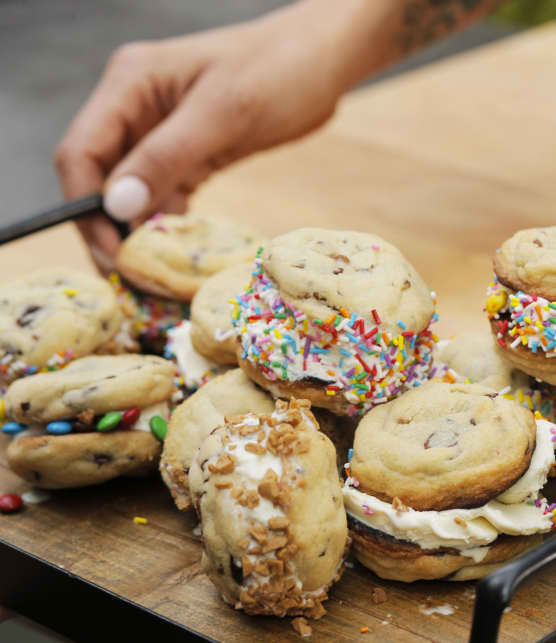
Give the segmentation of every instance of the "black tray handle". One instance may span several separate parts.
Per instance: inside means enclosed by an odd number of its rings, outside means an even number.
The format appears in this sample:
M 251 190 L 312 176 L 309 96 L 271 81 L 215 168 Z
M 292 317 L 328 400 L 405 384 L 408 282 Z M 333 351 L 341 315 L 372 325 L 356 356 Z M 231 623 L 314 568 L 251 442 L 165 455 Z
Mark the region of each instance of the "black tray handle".
M 32 233 L 40 231 L 63 222 L 76 219 L 97 212 L 101 212 L 108 216 L 103 209 L 103 197 L 100 193 L 91 195 L 72 201 L 68 201 L 49 210 L 31 216 L 0 228 L 0 245 L 10 242 Z M 130 228 L 128 223 L 115 220 L 109 217 L 118 230 L 122 239 L 129 235 Z
M 556 537 L 551 537 L 546 542 L 480 580 L 477 585 L 473 620 L 469 643 L 495 643 L 504 609 L 508 606 L 516 590 L 522 582 L 528 578 L 538 570 L 550 563 L 556 561 Z M 551 634 L 542 641 L 553 639 Z

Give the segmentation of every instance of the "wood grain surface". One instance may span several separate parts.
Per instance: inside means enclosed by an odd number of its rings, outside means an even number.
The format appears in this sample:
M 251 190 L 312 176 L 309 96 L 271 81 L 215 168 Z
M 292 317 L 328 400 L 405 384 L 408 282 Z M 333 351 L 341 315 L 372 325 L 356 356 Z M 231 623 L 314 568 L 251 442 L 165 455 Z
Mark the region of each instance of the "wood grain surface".
M 191 209 L 251 222 L 271 235 L 303 225 L 374 231 L 399 246 L 438 295 L 441 318 L 436 331 L 446 337 L 466 327 L 487 327 L 482 310 L 485 287 L 491 276 L 491 256 L 498 244 L 519 228 L 556 223 L 556 83 L 552 80 L 556 61 L 556 27 L 550 26 L 487 47 L 346 97 L 330 126 L 310 138 L 251 159 L 215 176 L 194 198 Z M 0 536 L 17 546 L 206 635 L 224 641 L 298 640 L 287 619 L 250 618 L 223 605 L 207 578 L 199 573 L 200 545 L 191 533 L 196 523 L 193 514 L 179 514 L 159 478 L 141 480 L 117 480 L 96 488 L 57 492 L 44 504 L 27 506 L 20 514 L 0 516 Z M 313 624 L 313 640 L 465 641 L 469 632 L 474 596 L 473 583 L 416 583 L 411 585 L 382 581 L 356 564 L 331 592 L 327 616 Z M 70 224 L 0 248 L 0 273 L 4 279 L 41 265 L 64 265 L 92 270 L 84 245 Z M 546 571 L 517 593 L 510 612 L 504 616 L 500 641 L 535 641 L 556 627 L 556 572 Z M 8 470 L 0 455 L 0 491 L 23 493 L 27 486 Z M 448 604 L 453 608 L 453 615 L 426 615 L 424 608 Z M 375 606 L 370 597 L 374 587 L 384 587 L 388 601 Z M 147 525 L 135 525 L 133 516 L 147 516 Z M 1 455 L 9 438 L 0 435 Z

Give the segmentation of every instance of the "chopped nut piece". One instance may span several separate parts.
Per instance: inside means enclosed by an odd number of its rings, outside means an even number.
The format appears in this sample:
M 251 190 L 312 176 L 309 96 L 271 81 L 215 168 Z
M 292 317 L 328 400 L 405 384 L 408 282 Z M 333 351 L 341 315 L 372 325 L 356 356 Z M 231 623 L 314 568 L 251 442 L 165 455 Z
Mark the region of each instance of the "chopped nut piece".
M 397 497 L 395 497 L 392 502 L 392 508 L 397 511 L 401 512 L 405 512 L 409 511 L 408 507 Z
M 271 530 L 281 530 L 285 529 L 289 526 L 290 522 L 286 517 L 274 517 L 269 519 L 268 525 Z
M 243 605 L 251 605 L 255 603 L 255 599 L 251 596 L 249 594 L 247 590 L 243 589 L 242 590 L 240 594 L 240 600 Z
M 275 472 L 271 469 L 268 468 L 262 480 L 258 486 L 258 491 L 261 496 L 275 503 L 278 498 L 280 492 L 278 484 L 278 478 Z
M 248 538 L 244 538 L 239 541 L 238 542 L 238 547 L 240 547 L 242 549 L 247 549 L 247 548 L 249 545 L 249 540 Z
M 250 442 L 245 445 L 245 451 L 246 451 L 259 455 L 264 455 L 266 452 L 266 448 L 261 445 L 257 443 L 251 442 Z
M 255 566 L 255 572 L 260 575 L 263 576 L 268 576 L 271 574 L 270 573 L 267 562 L 263 560 L 258 560 Z
M 222 453 L 219 457 L 216 463 L 208 465 L 209 471 L 212 473 L 228 474 L 233 472 L 236 464 L 238 460 L 232 454 L 226 453 Z
M 268 535 L 268 531 L 266 527 L 262 524 L 258 524 L 253 527 L 249 530 L 250 535 L 260 544 L 266 542 Z
M 254 565 L 245 554 L 242 558 L 242 566 L 243 576 L 245 577 L 249 576 L 252 572 L 254 568 Z
M 266 543 L 262 549 L 263 553 L 267 553 L 274 550 L 284 547 L 287 543 L 287 536 L 273 536 L 268 539 Z
M 232 487 L 232 482 L 230 481 L 216 481 L 215 484 L 215 488 L 220 489 L 224 489 Z
M 319 601 L 315 605 L 307 614 L 309 617 L 315 620 L 319 619 L 327 613 L 325 609 Z M 321 600 L 325 600 L 327 597 L 326 593 Z
M 371 599 L 375 604 L 379 604 L 387 601 L 387 596 L 385 590 L 379 587 L 375 587 L 371 595 Z
M 257 440 L 258 442 L 262 442 L 265 439 L 266 435 L 265 431 L 264 430 L 260 430 L 257 436 Z
M 454 520 L 455 523 L 463 527 L 465 527 L 467 526 L 467 522 L 463 519 L 459 517 L 455 517 Z
M 278 560 L 274 559 L 268 559 L 268 568 L 272 576 L 282 576 L 284 572 L 284 565 L 283 561 Z
M 88 409 L 87 410 L 80 412 L 76 417 L 77 420 L 82 423 L 86 425 L 90 425 L 94 422 L 95 413 L 92 409 Z

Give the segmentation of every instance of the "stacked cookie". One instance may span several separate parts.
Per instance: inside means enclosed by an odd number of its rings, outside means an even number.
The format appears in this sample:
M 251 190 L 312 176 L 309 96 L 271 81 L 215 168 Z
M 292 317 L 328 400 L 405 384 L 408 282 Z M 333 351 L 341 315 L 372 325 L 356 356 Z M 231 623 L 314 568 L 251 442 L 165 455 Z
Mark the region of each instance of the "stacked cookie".
M 344 490 L 344 498 L 356 556 L 360 562 L 383 578 L 409 582 L 421 579 L 467 580 L 480 577 L 541 542 L 541 534 L 552 530 L 554 516 L 547 501 L 540 494 L 554 461 L 553 437 L 555 432 L 554 425 L 542 419 L 536 420 L 531 412 L 482 385 L 431 382 L 369 413 L 358 426 Z
M 247 226 L 223 218 L 192 214 L 184 215 L 158 214 L 134 231 L 122 244 L 117 259 L 117 269 L 128 285 L 123 287 L 117 276 L 113 278 L 122 297 L 132 296 L 137 303 L 138 312 L 136 323 L 144 350 L 162 355 L 167 338 L 166 331 L 188 315 L 188 304 L 204 282 L 213 275 L 231 266 L 252 260 L 262 238 L 258 232 Z

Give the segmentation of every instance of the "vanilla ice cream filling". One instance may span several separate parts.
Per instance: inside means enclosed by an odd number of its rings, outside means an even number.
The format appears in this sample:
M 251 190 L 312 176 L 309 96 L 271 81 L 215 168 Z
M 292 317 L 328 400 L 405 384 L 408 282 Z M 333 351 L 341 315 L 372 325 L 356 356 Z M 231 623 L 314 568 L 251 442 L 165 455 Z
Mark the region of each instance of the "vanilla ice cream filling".
M 191 321 L 185 320 L 178 325 L 168 330 L 167 333 L 168 342 L 166 348 L 166 352 L 175 358 L 177 367 L 180 374 L 183 378 L 185 386 L 189 389 L 194 389 L 199 388 L 206 381 L 208 377 L 213 376 L 217 372 L 224 372 L 221 366 L 199 354 L 195 349 L 191 341 Z
M 499 496 L 482 506 L 470 509 L 455 509 L 439 511 L 417 511 L 410 508 L 406 511 L 396 510 L 388 503 L 357 490 L 353 485 L 355 479 L 347 478 L 343 491 L 344 501 L 348 515 L 367 526 L 401 540 L 412 542 L 427 550 L 432 550 L 444 547 L 458 549 L 462 555 L 469 556 L 479 563 L 488 551 L 487 546 L 495 541 L 500 534 L 525 536 L 549 531 L 553 525 L 553 514 L 545 511 L 547 505 L 546 500 L 538 501 L 537 495 L 547 479 L 548 471 L 556 459 L 551 441 L 553 424 L 543 420 L 537 420 L 537 441 L 529 469 L 518 481 Z

